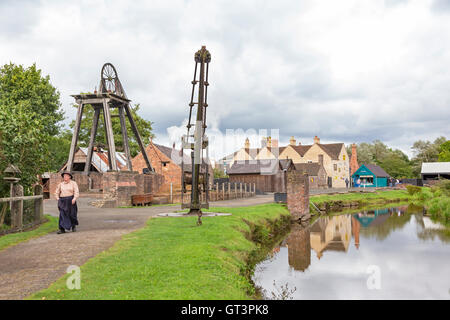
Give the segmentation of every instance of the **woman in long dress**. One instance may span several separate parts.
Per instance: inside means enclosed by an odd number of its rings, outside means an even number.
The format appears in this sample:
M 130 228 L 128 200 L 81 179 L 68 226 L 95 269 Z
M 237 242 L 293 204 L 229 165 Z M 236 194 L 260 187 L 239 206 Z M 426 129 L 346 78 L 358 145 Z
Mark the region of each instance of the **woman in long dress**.
M 73 177 L 71 173 L 66 171 L 61 174 L 63 180 L 57 187 L 55 193 L 56 199 L 58 200 L 59 218 L 59 231 L 56 233 L 60 234 L 64 233 L 68 230 L 76 231 L 76 226 L 78 225 L 77 214 L 77 205 L 76 201 L 79 196 L 79 191 L 78 186 L 76 182 L 72 180 Z

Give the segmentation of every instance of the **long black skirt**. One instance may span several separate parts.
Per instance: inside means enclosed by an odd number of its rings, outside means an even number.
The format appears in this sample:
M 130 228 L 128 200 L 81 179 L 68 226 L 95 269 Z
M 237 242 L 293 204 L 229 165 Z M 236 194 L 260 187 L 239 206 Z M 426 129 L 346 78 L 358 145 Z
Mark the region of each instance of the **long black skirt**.
M 73 206 L 72 203 L 73 195 L 68 197 L 60 197 L 58 203 L 58 208 L 60 213 L 59 218 L 59 226 L 60 230 L 70 230 L 74 226 L 78 225 L 77 214 L 77 202 Z

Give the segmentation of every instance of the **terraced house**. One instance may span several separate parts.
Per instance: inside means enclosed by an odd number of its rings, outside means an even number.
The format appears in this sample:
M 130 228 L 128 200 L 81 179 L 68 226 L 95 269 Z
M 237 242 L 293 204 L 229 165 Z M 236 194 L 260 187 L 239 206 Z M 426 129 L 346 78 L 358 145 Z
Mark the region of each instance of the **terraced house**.
M 278 147 L 278 140 L 271 140 L 271 137 L 264 138 L 261 143 L 261 148 L 251 148 L 248 138 L 246 139 L 244 147 L 221 160 L 225 167 L 230 168 L 235 161 L 255 160 L 278 159 L 282 160 L 287 159 L 291 159 L 294 164 L 309 163 L 321 163 L 325 169 L 327 182 L 327 186 L 339 188 L 346 187 L 345 180 L 350 180 L 350 175 L 349 170 L 350 166 L 349 159 L 344 143 L 322 144 L 319 137 L 315 136 L 313 144 L 307 145 L 297 144 L 295 139 L 291 136 L 290 143 L 286 146 L 282 147 Z

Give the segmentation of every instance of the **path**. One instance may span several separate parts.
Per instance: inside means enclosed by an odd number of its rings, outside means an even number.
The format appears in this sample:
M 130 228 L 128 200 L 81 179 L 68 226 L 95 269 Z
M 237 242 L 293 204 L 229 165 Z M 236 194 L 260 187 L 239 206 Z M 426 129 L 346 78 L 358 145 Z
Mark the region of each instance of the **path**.
M 78 216 L 80 225 L 77 232 L 58 235 L 54 232 L 0 251 L 0 300 L 9 299 L 21 299 L 45 288 L 65 274 L 68 266 L 73 265 L 81 266 L 89 259 L 109 248 L 125 234 L 143 227 L 149 218 L 165 212 L 173 212 L 180 209 L 180 205 L 121 209 L 122 208 L 108 209 L 97 208 L 89 205 L 91 199 L 81 198 L 78 202 Z M 250 198 L 213 202 L 210 207 L 232 207 L 247 206 L 273 202 L 273 195 L 266 195 Z M 44 200 L 44 213 L 59 216 L 56 207 L 56 200 Z

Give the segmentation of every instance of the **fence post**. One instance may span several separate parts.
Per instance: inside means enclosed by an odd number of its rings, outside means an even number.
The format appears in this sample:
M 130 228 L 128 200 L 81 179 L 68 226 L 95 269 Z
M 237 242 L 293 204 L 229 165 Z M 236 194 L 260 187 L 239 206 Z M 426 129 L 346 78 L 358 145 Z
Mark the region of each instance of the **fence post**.
M 11 201 L 10 207 L 11 213 L 11 228 L 13 229 L 22 230 L 23 226 L 23 200 L 18 200 L 16 201 Z M 22 197 L 23 195 L 23 187 L 19 184 L 11 184 L 11 189 L 10 193 L 11 197 Z
M 228 186 L 228 199 L 231 199 L 231 185 L 229 181 Z
M 242 188 L 242 182 L 240 182 L 240 197 L 242 198 L 243 197 Z
M 219 184 L 220 183 L 216 182 L 216 201 L 220 200 L 219 199 Z
M 42 197 L 42 198 L 34 200 L 34 221 L 37 222 L 41 222 L 43 219 L 43 196 Z M 34 195 L 43 195 L 43 191 L 43 187 L 39 184 L 38 184 L 34 186 L 33 191 Z

